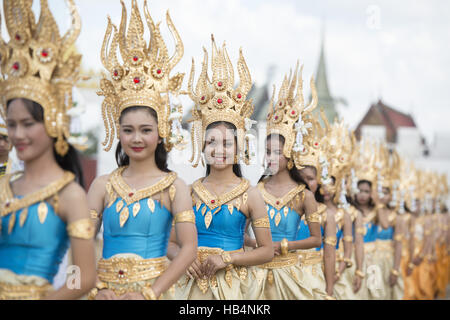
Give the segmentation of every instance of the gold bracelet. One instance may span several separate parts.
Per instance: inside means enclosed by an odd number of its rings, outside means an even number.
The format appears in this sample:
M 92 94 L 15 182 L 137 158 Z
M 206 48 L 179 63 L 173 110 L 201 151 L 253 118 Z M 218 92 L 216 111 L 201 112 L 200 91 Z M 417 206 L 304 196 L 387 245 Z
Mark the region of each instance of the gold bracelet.
M 157 300 L 157 298 L 152 288 L 150 287 L 144 287 L 141 292 L 145 299 L 148 300 Z
M 336 298 L 329 295 L 326 295 L 325 300 L 336 300 Z
M 95 299 L 97 295 L 100 290 L 107 289 L 108 287 L 106 283 L 101 281 L 97 281 L 95 287 L 91 289 L 87 297 L 89 301 L 90 300 L 95 300 Z
M 356 275 L 362 278 L 365 278 L 365 274 L 360 270 L 356 270 L 355 272 L 355 276 Z
M 396 234 L 398 235 L 394 236 L 394 240 L 397 241 L 402 241 L 403 237 L 401 234 Z
M 90 300 L 95 300 L 96 297 L 98 293 L 98 289 L 95 287 L 91 289 L 88 294 L 87 299 Z
M 353 266 L 353 261 L 349 258 L 344 258 L 343 260 L 346 264 L 346 268 L 349 268 Z
M 92 209 L 91 211 L 90 209 L 90 215 L 91 219 L 95 220 L 99 219 L 100 215 L 96 212 L 98 211 Z
M 225 251 L 224 250 L 221 254 L 222 259 L 225 264 L 227 265 L 231 264 L 232 261 L 230 253 L 229 253 Z
M 177 213 L 174 217 L 174 223 L 189 222 L 195 224 L 195 215 L 192 209 L 190 210 L 188 210 Z
M 332 246 L 336 246 L 337 242 L 337 239 L 334 237 L 327 237 L 324 239 L 324 243 Z
M 288 253 L 288 240 L 285 238 L 284 237 L 281 241 L 281 254 L 283 255 L 287 255 Z
M 364 236 L 366 234 L 366 230 L 365 227 L 359 227 L 361 228 L 356 228 L 356 233 L 360 234 Z
M 268 217 L 262 217 L 264 218 L 259 218 L 253 221 L 252 222 L 253 227 L 266 228 L 270 228 L 270 222 Z
M 413 269 L 414 269 L 415 266 L 414 263 L 410 262 L 409 264 L 408 262 L 408 268 Z
M 400 274 L 398 270 L 392 269 L 391 268 L 391 273 L 395 276 L 399 277 Z
M 345 242 L 353 242 L 353 236 L 349 235 L 345 236 L 343 238 L 344 243 Z

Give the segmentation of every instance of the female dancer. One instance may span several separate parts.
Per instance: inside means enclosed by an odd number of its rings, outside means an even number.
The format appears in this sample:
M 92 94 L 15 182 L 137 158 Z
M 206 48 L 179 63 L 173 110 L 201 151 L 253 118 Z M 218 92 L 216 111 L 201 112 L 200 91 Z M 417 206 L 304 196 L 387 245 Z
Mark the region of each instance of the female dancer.
M 119 167 L 110 174 L 96 178 L 89 191 L 88 198 L 92 216 L 104 225 L 104 242 L 102 258 L 98 263 L 98 283 L 90 294 L 90 299 L 144 299 L 173 298 L 173 285 L 194 259 L 196 246 L 194 218 L 189 191 L 185 183 L 167 168 L 167 155 L 172 146 L 179 141 L 176 130 L 179 119 L 169 112 L 168 92 L 178 93 L 183 76 L 169 77 L 169 73 L 183 55 L 183 45 L 167 13 L 167 23 L 176 40 L 176 54 L 170 60 L 158 27 L 154 25 L 145 2 L 144 10 L 152 39 L 148 48 L 144 39 L 141 17 L 136 2 L 132 0 L 132 10 L 128 33 L 124 33 L 127 13 L 123 2 L 121 26 L 119 32 L 114 32 L 110 51 L 106 47 L 112 29 L 117 30 L 109 20 L 102 51 L 102 61 L 112 76 L 112 80 L 102 79 L 101 86 L 104 97 L 103 112 L 106 131 L 105 149 L 110 150 L 116 131 L 119 139 L 116 151 L 116 160 Z M 176 235 L 181 247 L 178 255 L 170 264 L 166 256 L 172 221 L 175 225 Z M 119 66 L 116 57 L 116 51 L 118 42 L 125 66 Z M 176 112 L 182 114 L 175 104 Z
M 11 39 L 8 45 L 1 40 L 2 71 L 4 81 L 0 83 L 0 95 L 2 99 L 1 115 L 5 116 L 10 140 L 17 151 L 18 158 L 24 161 L 24 171 L 16 175 L 7 174 L 0 181 L 0 299 L 77 299 L 84 295 L 95 284 L 95 259 L 93 241 L 94 227 L 89 217 L 86 195 L 83 189 L 82 171 L 75 149 L 68 143 L 70 119 L 69 112 L 72 106 L 72 88 L 78 78 L 78 71 L 81 57 L 70 50 L 80 31 L 80 19 L 73 1 L 67 1 L 72 15 L 72 26 L 64 37 L 60 37 L 53 17 L 45 1 L 41 1 L 41 13 L 39 24 L 35 25 L 30 1 L 25 5 L 18 1 L 4 0 L 4 9 L 8 31 Z M 53 279 L 70 244 L 71 248 L 74 274 L 69 276 L 67 283 L 57 290 L 52 287 Z
M 254 286 L 251 295 L 251 299 L 268 299 L 297 300 L 314 298 L 311 286 L 298 264 L 298 254 L 293 250 L 319 247 L 321 242 L 320 227 L 319 223 L 310 221 L 311 217 L 317 216 L 317 207 L 313 194 L 308 190 L 305 182 L 300 177 L 297 168 L 301 168 L 300 141 L 307 132 L 307 125 L 303 125 L 302 118 L 316 107 L 317 101 L 313 80 L 310 81 L 313 94 L 313 100 L 309 106 L 304 106 L 303 101 L 301 68 L 299 73 L 297 65 L 293 77 L 285 78 L 281 87 L 277 103 L 273 106 L 275 91 L 272 97 L 268 117 L 266 150 L 267 174 L 261 177 L 258 187 L 265 201 L 271 227 L 272 238 L 274 242 L 275 258 L 271 261 L 254 269 L 260 280 L 260 287 Z M 310 231 L 310 236 L 303 240 L 295 240 L 300 221 L 302 215 L 306 215 Z M 253 241 L 246 241 L 253 247 L 257 244 Z
M 247 299 L 248 285 L 257 283 L 249 280 L 252 275 L 247 271 L 249 266 L 265 263 L 273 258 L 273 251 L 268 219 L 265 210 L 264 201 L 256 188 L 250 186 L 249 181 L 242 177 L 238 162 L 242 157 L 247 164 L 253 152 L 252 139 L 248 132 L 251 127 L 250 116 L 253 110 L 251 102 L 244 100 L 252 85 L 250 75 L 241 51 L 238 62 L 240 85 L 234 90 L 234 72 L 224 44 L 222 49 L 218 50 L 212 37 L 212 83 L 209 83 L 207 54 L 205 50 L 201 74 L 195 90 L 191 90 L 193 86 L 194 67 L 192 67 L 188 86 L 190 97 L 196 104 L 193 110 L 194 122 L 192 132 L 193 155 L 191 159 L 196 167 L 203 151 L 207 165 L 206 176 L 194 182 L 191 188 L 198 233 L 198 251 L 197 258 L 188 270 L 187 275 L 180 279 L 176 292 L 177 299 Z M 244 253 L 244 234 L 247 219 L 252 220 L 258 248 Z M 174 256 L 176 253 L 176 243 L 173 242 Z

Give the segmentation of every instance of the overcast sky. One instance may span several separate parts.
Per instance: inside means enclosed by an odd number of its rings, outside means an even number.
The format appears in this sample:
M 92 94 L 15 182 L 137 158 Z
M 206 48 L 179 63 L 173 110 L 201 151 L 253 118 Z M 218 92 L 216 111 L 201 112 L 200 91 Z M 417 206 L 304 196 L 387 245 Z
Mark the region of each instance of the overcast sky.
M 173 72 L 190 72 L 191 57 L 195 58 L 197 69 L 202 58 L 202 45 L 210 51 L 210 33 L 214 34 L 218 44 L 226 41 L 229 54 L 234 65 L 238 56 L 238 49 L 242 48 L 253 79 L 258 84 L 265 83 L 268 66 L 273 64 L 278 67 L 273 80 L 278 88 L 282 77 L 299 59 L 304 65 L 304 79 L 308 80 L 317 68 L 322 28 L 325 35 L 325 49 L 329 86 L 333 96 L 348 100 L 348 107 L 339 106 L 340 113 L 353 128 L 359 122 L 371 104 L 380 98 L 388 105 L 413 115 L 420 129 L 430 141 L 437 131 L 450 132 L 450 91 L 448 87 L 450 66 L 450 2 L 442 0 L 423 1 L 331 0 L 306 1 L 294 0 L 177 0 L 148 1 L 148 6 L 154 20 L 163 21 L 161 29 L 172 54 L 173 44 L 165 22 L 165 13 L 168 8 L 172 19 L 184 42 L 185 55 Z M 102 69 L 99 54 L 109 14 L 117 27 L 120 23 L 121 9 L 120 0 L 76 0 L 82 19 L 82 32 L 76 44 L 83 55 L 84 68 Z M 58 24 L 68 27 L 68 10 L 62 0 L 48 0 Z M 129 14 L 132 0 L 125 0 Z M 309 85 L 305 80 L 305 88 L 309 96 Z M 138 0 L 142 15 L 143 1 Z M 7 38 L 3 21 L 2 34 Z M 34 8 L 39 9 L 39 3 L 35 0 Z M 182 87 L 186 87 L 187 76 Z

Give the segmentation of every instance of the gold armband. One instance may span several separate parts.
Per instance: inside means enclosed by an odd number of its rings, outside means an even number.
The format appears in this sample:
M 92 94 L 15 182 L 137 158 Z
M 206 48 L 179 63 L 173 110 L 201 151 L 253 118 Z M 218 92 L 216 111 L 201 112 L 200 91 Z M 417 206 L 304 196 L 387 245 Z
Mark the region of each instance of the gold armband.
M 324 243 L 332 246 L 336 246 L 337 242 L 337 239 L 334 237 L 327 237 L 324 239 Z
M 232 262 L 230 253 L 229 253 L 225 251 L 224 250 L 221 254 L 222 259 L 225 264 L 228 265 L 232 263 L 230 262 Z
M 195 215 L 193 211 L 194 210 L 187 210 L 176 214 L 174 218 L 174 223 L 189 222 L 195 224 Z
M 321 218 L 320 213 L 316 211 L 316 212 L 310 214 L 306 217 L 306 221 L 309 223 L 319 223 L 321 222 Z
M 287 255 L 288 253 L 288 240 L 285 238 L 284 237 L 281 241 L 281 254 L 283 255 Z
M 157 300 L 157 298 L 152 288 L 150 287 L 144 287 L 141 292 L 145 299 L 148 300 Z
M 90 215 L 91 219 L 96 220 L 100 218 L 101 216 L 97 211 L 92 209 L 91 211 L 90 209 Z
M 408 264 L 408 268 L 413 269 L 414 269 L 415 265 L 411 262 L 409 263 Z
M 355 272 L 355 276 L 356 275 L 362 278 L 365 278 L 365 274 L 360 270 L 356 270 Z
M 359 227 L 361 228 L 356 228 L 356 233 L 359 234 L 363 235 L 363 237 L 366 233 L 366 229 L 363 227 Z
M 343 238 L 344 243 L 345 242 L 353 242 L 353 236 L 349 235 L 345 236 Z
M 70 237 L 82 239 L 91 239 L 94 237 L 95 231 L 94 225 L 92 220 L 89 218 L 84 218 L 86 219 L 81 219 L 73 222 L 68 225 L 67 227 L 67 231 Z
M 392 269 L 391 268 L 391 272 L 390 270 L 391 274 L 393 274 L 395 276 L 399 277 L 400 274 L 398 270 Z
M 344 258 L 343 260 L 346 264 L 346 268 L 348 268 L 352 267 L 353 263 L 353 261 L 349 258 Z
M 401 234 L 398 234 L 394 236 L 394 240 L 397 241 L 402 241 L 403 237 Z
M 268 216 L 263 218 L 259 218 L 253 221 L 252 222 L 253 227 L 266 228 L 270 228 L 270 224 Z

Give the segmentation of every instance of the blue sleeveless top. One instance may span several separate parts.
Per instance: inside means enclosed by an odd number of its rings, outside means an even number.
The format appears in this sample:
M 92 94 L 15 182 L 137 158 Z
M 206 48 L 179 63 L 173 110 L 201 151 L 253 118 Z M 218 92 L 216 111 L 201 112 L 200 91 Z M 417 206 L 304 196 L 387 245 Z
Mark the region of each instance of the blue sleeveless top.
M 376 224 L 373 222 L 375 215 L 372 214 L 376 211 L 372 211 L 369 215 L 373 215 L 373 217 L 364 217 L 364 222 L 365 234 L 363 238 L 364 243 L 367 243 L 376 241 L 377 237 L 378 229 Z
M 161 257 L 167 255 L 167 248 L 169 240 L 173 217 L 169 210 L 158 201 L 154 201 L 151 196 L 160 192 L 172 185 L 176 178 L 176 173 L 170 173 L 154 185 L 137 191 L 132 191 L 122 178 L 121 173 L 126 168 L 122 167 L 113 172 L 107 186 L 110 202 L 103 212 L 103 258 L 107 259 L 117 254 L 129 253 L 136 254 L 145 259 Z
M 207 190 L 199 179 L 192 186 L 194 192 L 196 193 L 200 200 L 193 208 L 195 215 L 196 225 L 198 236 L 198 247 L 220 248 L 225 251 L 232 251 L 241 249 L 244 245 L 244 235 L 247 217 L 239 210 L 241 204 L 246 202 L 247 198 L 247 190 L 249 186 L 249 182 L 243 178 L 237 187 L 223 195 L 217 197 L 213 195 Z
M 378 225 L 377 232 L 377 240 L 393 240 L 394 236 L 394 226 L 391 225 L 394 220 L 396 216 L 395 212 L 393 211 L 389 214 L 388 219 L 389 223 L 390 221 L 390 225 L 388 228 L 384 229 L 383 229 L 381 225 Z
M 51 284 L 58 271 L 59 266 L 70 244 L 69 237 L 66 228 L 66 224 L 56 213 L 50 202 L 42 201 L 53 196 L 74 179 L 72 174 L 66 172 L 65 177 L 60 180 L 64 182 L 57 190 L 45 195 L 45 199 L 41 199 L 27 207 L 23 207 L 11 212 L 7 212 L 17 207 L 13 204 L 16 200 L 18 204 L 29 196 L 14 196 L 10 190 L 9 181 L 10 175 L 3 177 L 3 183 L 0 184 L 9 196 L 0 199 L 0 205 L 2 209 L 0 224 L 0 269 L 7 269 L 19 275 L 38 276 L 45 279 Z M 48 187 L 47 186 L 38 192 L 44 194 Z M 7 204 L 9 200 L 10 208 Z

